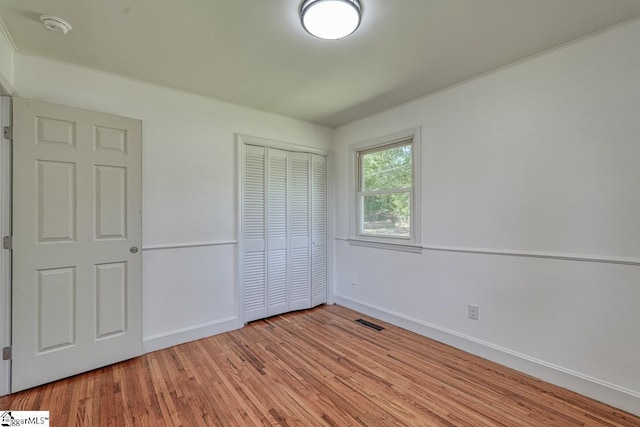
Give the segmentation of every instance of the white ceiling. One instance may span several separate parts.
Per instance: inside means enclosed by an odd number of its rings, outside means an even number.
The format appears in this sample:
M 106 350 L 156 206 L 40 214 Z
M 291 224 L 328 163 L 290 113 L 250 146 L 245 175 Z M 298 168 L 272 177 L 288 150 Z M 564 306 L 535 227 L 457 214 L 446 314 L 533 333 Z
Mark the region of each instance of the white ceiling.
M 362 0 L 364 11 L 363 22 L 356 33 L 340 41 L 327 41 L 313 38 L 304 32 L 298 18 L 299 0 L 1 0 L 0 14 L 20 53 L 44 56 L 61 60 L 334 127 L 443 88 L 611 26 L 640 16 L 640 0 Z M 57 15 L 70 22 L 74 29 L 66 36 L 46 30 L 38 19 L 41 14 Z

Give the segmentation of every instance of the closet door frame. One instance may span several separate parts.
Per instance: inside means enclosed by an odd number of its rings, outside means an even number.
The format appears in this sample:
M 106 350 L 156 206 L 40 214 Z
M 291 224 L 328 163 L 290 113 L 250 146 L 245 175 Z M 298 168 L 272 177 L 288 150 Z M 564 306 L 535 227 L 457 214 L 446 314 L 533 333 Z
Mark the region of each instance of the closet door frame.
M 244 177 L 245 173 L 244 166 L 245 149 L 247 145 L 264 147 L 266 149 L 270 148 L 293 152 L 298 152 L 326 156 L 326 172 L 327 204 L 326 208 L 327 218 L 327 234 L 326 238 L 327 252 L 326 272 L 327 288 L 327 304 L 335 304 L 335 298 L 333 292 L 333 260 L 334 256 L 333 221 L 333 207 L 332 152 L 303 145 L 243 134 L 236 134 L 236 222 L 237 259 L 236 290 L 236 317 L 244 324 L 248 323 L 245 319 L 244 256 L 245 251 L 244 242 Z

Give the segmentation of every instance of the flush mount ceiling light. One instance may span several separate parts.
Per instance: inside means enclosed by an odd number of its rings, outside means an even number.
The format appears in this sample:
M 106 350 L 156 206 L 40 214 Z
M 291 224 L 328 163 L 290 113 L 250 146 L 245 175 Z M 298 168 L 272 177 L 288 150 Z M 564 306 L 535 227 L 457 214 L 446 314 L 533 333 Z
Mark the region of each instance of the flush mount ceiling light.
M 302 2 L 300 10 L 300 16 L 302 24 L 306 31 L 316 37 L 323 39 L 338 39 L 343 38 L 353 33 L 358 27 L 361 21 L 362 11 L 361 5 L 359 0 L 306 0 Z
M 72 27 L 68 22 L 63 19 L 56 16 L 48 15 L 41 15 L 40 18 L 46 28 L 53 31 L 60 32 L 66 35 L 70 31 Z

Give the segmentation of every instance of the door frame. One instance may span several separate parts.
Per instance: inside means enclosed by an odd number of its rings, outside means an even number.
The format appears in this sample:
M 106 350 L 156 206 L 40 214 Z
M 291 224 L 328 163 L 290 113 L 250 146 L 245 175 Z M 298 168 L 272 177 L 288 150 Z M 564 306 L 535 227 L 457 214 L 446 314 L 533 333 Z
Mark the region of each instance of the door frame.
M 327 280 L 327 304 L 335 304 L 333 280 L 334 274 L 333 268 L 334 248 L 334 220 L 333 199 L 334 195 L 332 166 L 333 162 L 332 151 L 320 149 L 293 143 L 236 133 L 236 225 L 237 256 L 236 293 L 236 314 L 241 324 L 246 324 L 244 308 L 244 246 L 242 237 L 243 233 L 244 194 L 243 190 L 244 176 L 244 166 L 243 162 L 246 145 L 251 145 L 296 152 L 321 155 L 327 158 L 327 262 L 326 268 Z
M 0 150 L 0 236 L 11 236 L 11 216 L 12 208 L 11 191 L 12 169 L 12 157 L 11 150 L 12 140 L 4 138 L 3 134 L 0 138 L 1 143 Z M 11 316 L 12 312 L 11 289 L 11 250 L 0 249 L 0 314 L 0 349 L 11 346 Z M 3 94 L 0 98 L 0 131 L 6 126 L 12 127 L 12 97 Z M 0 396 L 10 394 L 11 378 L 11 360 L 0 360 Z

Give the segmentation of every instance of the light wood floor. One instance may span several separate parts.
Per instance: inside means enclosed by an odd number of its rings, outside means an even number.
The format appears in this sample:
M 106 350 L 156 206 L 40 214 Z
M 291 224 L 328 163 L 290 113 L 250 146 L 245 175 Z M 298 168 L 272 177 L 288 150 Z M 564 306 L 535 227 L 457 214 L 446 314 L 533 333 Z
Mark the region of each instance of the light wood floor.
M 487 425 L 522 426 L 640 426 L 640 418 L 501 366 L 338 306 L 325 306 L 313 310 L 288 314 L 255 322 L 239 330 L 148 354 L 135 359 L 5 397 L 0 398 L 0 409 L 25 410 L 50 410 L 51 426 L 210 426 L 214 425 L 235 426 L 271 425 L 290 426 L 437 426 L 483 426 Z M 360 316 L 387 328 L 379 332 L 355 322 Z

